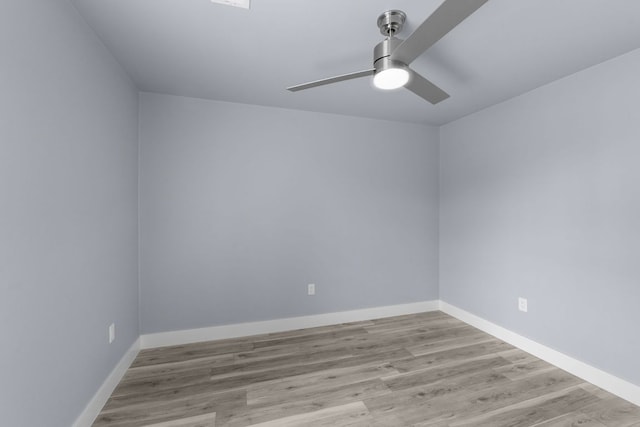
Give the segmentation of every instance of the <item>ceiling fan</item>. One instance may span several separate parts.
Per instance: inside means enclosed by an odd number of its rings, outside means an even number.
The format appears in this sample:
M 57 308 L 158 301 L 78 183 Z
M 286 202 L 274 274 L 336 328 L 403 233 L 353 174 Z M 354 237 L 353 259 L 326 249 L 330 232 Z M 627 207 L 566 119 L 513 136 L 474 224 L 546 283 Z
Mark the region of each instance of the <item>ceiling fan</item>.
M 402 30 L 407 15 L 399 10 L 389 10 L 383 13 L 378 17 L 377 24 L 381 33 L 387 38 L 375 46 L 373 68 L 359 71 L 288 87 L 287 90 L 294 92 L 315 87 L 372 75 L 374 86 L 383 89 L 396 89 L 404 86 L 412 92 L 433 104 L 438 103 L 449 97 L 447 93 L 409 67 L 409 64 L 489 0 L 445 0 L 405 41 L 394 36 Z

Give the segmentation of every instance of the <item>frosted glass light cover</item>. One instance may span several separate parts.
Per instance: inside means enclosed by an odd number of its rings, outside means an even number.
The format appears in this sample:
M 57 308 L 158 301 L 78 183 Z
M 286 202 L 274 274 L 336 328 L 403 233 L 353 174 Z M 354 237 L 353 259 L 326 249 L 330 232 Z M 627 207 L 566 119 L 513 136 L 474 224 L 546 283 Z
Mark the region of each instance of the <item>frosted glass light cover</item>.
M 405 86 L 409 79 L 409 72 L 402 68 L 387 68 L 376 73 L 373 79 L 374 86 L 380 89 L 387 90 L 395 89 Z

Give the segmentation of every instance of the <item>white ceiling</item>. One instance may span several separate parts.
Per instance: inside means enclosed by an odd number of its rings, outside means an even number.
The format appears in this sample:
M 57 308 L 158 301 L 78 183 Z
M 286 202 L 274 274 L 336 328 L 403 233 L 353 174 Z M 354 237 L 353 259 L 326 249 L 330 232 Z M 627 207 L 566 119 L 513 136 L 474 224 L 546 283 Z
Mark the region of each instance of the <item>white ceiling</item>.
M 193 97 L 428 124 L 443 124 L 611 58 L 640 47 L 640 0 L 491 0 L 415 61 L 411 66 L 452 96 L 435 107 L 405 89 L 385 93 L 373 88 L 369 77 L 293 93 L 284 90 L 287 86 L 372 67 L 372 47 L 383 39 L 376 25 L 378 14 L 389 9 L 401 9 L 408 14 L 407 24 L 399 37 L 406 38 L 443 0 L 252 0 L 250 11 L 214 3 L 209 0 L 71 0 L 137 84 L 140 90 Z

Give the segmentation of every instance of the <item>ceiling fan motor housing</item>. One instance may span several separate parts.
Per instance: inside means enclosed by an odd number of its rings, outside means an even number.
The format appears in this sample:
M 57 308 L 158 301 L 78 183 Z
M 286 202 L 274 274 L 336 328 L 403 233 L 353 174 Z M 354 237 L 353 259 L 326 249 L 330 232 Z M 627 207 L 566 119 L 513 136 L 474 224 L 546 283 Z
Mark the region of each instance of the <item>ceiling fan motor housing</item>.
M 389 37 L 376 45 L 374 49 L 374 64 L 375 72 L 389 68 L 405 68 L 407 65 L 397 61 L 392 61 L 389 57 L 392 51 L 404 41 L 394 37 Z

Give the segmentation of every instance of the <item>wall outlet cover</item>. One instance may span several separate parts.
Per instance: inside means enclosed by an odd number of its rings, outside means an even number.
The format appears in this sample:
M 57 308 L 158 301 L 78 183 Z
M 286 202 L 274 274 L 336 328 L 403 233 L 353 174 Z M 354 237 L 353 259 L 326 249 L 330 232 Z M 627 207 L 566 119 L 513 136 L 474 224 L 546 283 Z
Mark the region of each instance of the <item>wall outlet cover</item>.
M 308 284 L 308 295 L 315 295 L 315 284 Z
M 108 329 L 109 343 L 110 345 L 115 339 L 115 325 L 113 322 L 109 327 Z
M 528 312 L 528 303 L 527 299 L 520 297 L 518 299 L 518 307 L 520 311 L 524 312 Z

